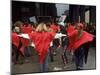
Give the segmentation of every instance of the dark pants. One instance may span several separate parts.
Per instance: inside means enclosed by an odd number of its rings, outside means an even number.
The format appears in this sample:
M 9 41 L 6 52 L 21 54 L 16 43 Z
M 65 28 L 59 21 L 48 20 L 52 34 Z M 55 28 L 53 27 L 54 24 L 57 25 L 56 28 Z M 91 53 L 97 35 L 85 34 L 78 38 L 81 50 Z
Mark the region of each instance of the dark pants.
M 26 46 L 24 50 L 25 56 L 26 57 L 30 57 L 32 55 L 31 50 L 31 46 Z
M 53 53 L 56 53 L 57 48 L 59 45 L 59 39 L 54 39 L 53 42 L 53 46 L 49 48 L 49 52 L 50 60 L 52 63 L 54 60 L 54 55 L 57 55 Z
M 50 61 L 53 62 L 54 60 L 53 49 L 54 48 L 50 47 L 49 50 Z
M 63 49 L 62 58 L 63 62 L 66 66 L 66 63 L 68 63 L 67 55 L 66 51 L 67 52 L 66 50 L 69 43 L 69 41 L 68 37 L 62 37 L 62 51 Z
M 17 61 L 18 63 L 19 55 L 22 55 L 18 48 L 13 44 L 12 45 L 12 58 L 15 64 Z
M 74 54 L 75 54 L 75 59 L 76 69 L 83 69 L 83 66 L 84 62 L 83 64 L 84 58 L 84 51 L 83 47 L 81 47 L 77 49 Z
M 65 66 L 68 62 L 66 51 L 65 49 L 61 56 L 64 64 Z

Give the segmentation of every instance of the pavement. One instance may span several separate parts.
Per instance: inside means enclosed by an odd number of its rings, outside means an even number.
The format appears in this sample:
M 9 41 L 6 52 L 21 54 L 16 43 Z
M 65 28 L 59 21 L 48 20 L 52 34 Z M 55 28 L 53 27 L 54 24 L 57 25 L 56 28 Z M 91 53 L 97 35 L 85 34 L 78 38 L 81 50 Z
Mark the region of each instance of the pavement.
M 34 50 L 32 56 L 28 58 L 29 61 L 28 62 L 24 62 L 24 58 L 20 57 L 20 61 L 19 59 L 20 63 L 21 64 L 13 64 L 12 62 L 12 73 L 13 75 L 17 74 L 32 73 L 40 73 L 39 68 L 38 57 L 35 51 Z M 73 60 L 71 60 L 71 56 L 69 52 L 67 52 L 68 62 L 66 65 L 63 64 L 61 56 L 61 49 L 63 48 L 58 48 L 56 52 L 56 55 L 54 57 L 54 62 L 51 62 L 49 58 L 49 72 L 54 72 L 58 71 L 56 72 L 61 71 L 75 71 L 75 64 Z M 87 64 L 84 64 L 84 70 L 92 70 L 96 69 L 96 49 L 93 47 L 92 46 L 89 50 L 87 62 Z

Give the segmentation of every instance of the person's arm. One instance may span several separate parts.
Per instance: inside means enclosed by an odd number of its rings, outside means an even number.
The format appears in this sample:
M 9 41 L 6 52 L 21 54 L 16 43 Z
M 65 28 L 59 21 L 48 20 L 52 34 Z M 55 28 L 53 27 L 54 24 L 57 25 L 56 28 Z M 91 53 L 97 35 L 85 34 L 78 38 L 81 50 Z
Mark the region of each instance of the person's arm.
M 35 45 L 30 38 L 28 34 L 21 34 L 17 36 L 21 37 L 25 39 L 29 39 L 30 43 L 30 46 L 35 47 Z
M 32 41 L 30 46 L 34 47 L 35 49 L 35 45 Z
M 50 47 L 53 46 L 53 42 L 51 42 L 50 45 Z
M 29 34 L 21 34 L 17 36 L 27 39 L 29 39 L 31 38 L 27 35 Z
M 54 36 L 55 39 L 58 38 L 60 42 L 60 46 L 62 43 L 61 37 L 66 36 L 67 36 L 67 35 L 60 33 L 56 33 L 55 38 Z
M 60 38 L 64 36 L 68 36 L 67 35 L 60 33 L 56 33 L 56 34 L 54 38 Z

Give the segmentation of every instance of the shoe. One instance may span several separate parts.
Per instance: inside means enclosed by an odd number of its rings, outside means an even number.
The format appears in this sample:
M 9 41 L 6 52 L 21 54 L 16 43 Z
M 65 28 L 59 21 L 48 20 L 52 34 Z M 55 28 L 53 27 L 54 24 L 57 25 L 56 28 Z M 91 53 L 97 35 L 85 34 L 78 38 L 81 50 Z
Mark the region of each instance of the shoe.
M 29 60 L 25 59 L 25 63 L 29 63 Z
M 65 69 L 69 66 L 65 66 L 63 68 Z
M 62 70 L 62 68 L 54 67 L 54 71 Z
M 53 52 L 53 55 L 56 56 L 56 52 Z
M 79 67 L 77 67 L 76 70 L 83 70 L 83 68 Z

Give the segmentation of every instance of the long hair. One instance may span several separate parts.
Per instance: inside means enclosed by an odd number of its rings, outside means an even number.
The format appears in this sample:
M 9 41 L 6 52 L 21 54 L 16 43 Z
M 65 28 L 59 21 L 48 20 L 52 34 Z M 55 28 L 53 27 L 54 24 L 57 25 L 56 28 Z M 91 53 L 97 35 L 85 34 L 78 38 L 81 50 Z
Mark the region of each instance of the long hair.
M 80 39 L 82 35 L 83 29 L 83 24 L 82 23 L 78 23 L 77 25 L 78 29 L 78 39 Z
M 45 23 L 41 23 L 37 26 L 36 31 L 39 32 L 44 32 L 42 31 L 48 32 L 48 29 Z

